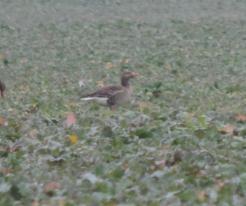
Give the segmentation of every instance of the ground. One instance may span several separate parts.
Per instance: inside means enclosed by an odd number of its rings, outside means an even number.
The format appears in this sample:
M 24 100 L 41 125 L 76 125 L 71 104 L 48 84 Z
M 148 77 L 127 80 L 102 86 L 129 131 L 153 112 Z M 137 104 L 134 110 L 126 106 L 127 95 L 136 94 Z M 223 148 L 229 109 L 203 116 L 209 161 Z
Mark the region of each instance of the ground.
M 189 0 L 123 0 L 75 0 L 71 1 L 59 0 L 25 0 L 19 1 L 1 0 L 0 5 L 0 79 L 5 82 L 7 89 L 4 98 L 0 98 L 0 205 L 64 205 L 68 206 L 83 205 L 151 205 L 244 205 L 246 200 L 246 119 L 245 115 L 246 89 L 245 81 L 246 73 L 245 49 L 246 33 L 246 3 L 242 0 L 209 0 L 205 1 Z M 142 75 L 132 83 L 136 89 L 132 103 L 113 111 L 95 104 L 86 103 L 79 100 L 82 94 L 108 83 L 117 83 L 122 70 L 138 71 Z M 84 84 L 81 88 L 78 83 Z

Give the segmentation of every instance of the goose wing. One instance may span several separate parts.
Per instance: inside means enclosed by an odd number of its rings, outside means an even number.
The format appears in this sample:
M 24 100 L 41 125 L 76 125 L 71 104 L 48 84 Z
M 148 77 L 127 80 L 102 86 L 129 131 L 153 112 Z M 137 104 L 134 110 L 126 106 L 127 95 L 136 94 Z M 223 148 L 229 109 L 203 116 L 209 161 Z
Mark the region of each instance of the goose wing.
M 120 93 L 124 91 L 124 88 L 121 86 L 107 86 L 105 87 L 104 87 L 98 90 L 97 91 L 83 96 L 82 98 L 89 97 L 98 97 L 109 98 L 116 95 L 118 93 Z

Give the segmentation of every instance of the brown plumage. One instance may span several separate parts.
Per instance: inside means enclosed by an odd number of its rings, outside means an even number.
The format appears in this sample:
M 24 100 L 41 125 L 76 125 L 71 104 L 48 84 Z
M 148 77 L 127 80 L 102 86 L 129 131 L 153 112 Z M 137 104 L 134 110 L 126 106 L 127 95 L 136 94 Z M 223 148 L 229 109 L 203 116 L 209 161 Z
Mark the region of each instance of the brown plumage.
M 4 97 L 4 92 L 6 88 L 5 84 L 0 80 L 0 93 L 1 97 Z
M 119 105 L 129 101 L 132 91 L 132 89 L 129 83 L 129 80 L 138 76 L 138 73 L 134 72 L 131 72 L 127 71 L 129 72 L 124 72 L 121 77 L 121 85 L 111 86 L 107 86 L 100 89 L 95 92 L 85 95 L 82 98 L 82 100 L 90 101 L 90 100 L 99 102 L 100 103 L 108 106 L 112 109 L 115 108 L 116 105 Z

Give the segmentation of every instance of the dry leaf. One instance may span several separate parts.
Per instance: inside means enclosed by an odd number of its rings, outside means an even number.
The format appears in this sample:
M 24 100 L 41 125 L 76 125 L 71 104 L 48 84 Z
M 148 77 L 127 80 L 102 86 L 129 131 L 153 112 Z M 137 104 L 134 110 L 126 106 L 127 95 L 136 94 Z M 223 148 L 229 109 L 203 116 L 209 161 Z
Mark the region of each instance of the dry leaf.
M 73 135 L 69 135 L 69 140 L 71 144 L 77 144 L 78 140 L 78 136 L 75 134 L 71 134 Z
M 13 173 L 14 170 L 11 168 L 0 168 L 0 173 L 4 174 L 5 175 L 9 175 L 7 174 Z
M 198 192 L 197 193 L 197 198 L 200 202 L 204 202 L 205 201 L 207 197 L 207 193 L 204 191 L 200 191 Z
M 0 60 L 2 60 L 6 59 L 6 54 L 2 53 L 0 53 Z
M 122 165 L 123 170 L 126 171 L 130 168 L 129 167 L 128 161 L 124 161 Z
M 3 126 L 5 122 L 5 119 L 2 117 L 0 117 L 0 125 Z
M 59 201 L 58 206 L 63 206 L 67 205 L 65 199 L 61 198 L 62 199 L 59 199 L 58 203 Z
M 0 126 L 8 126 L 8 122 L 4 117 L 0 117 Z
M 165 160 L 161 160 L 153 162 L 155 163 L 155 167 L 156 166 L 159 168 L 163 168 L 165 165 Z
M 5 146 L 0 146 L 0 153 L 4 153 L 9 151 L 9 147 Z
M 28 61 L 28 59 L 26 58 L 21 58 L 20 60 L 20 64 L 26 64 Z
M 30 89 L 29 85 L 25 84 L 21 84 L 23 85 L 19 85 L 19 87 L 18 87 L 20 91 L 24 94 L 29 92 L 30 90 Z
M 123 62 L 124 64 L 128 64 L 129 63 L 129 59 L 124 59 Z
M 12 153 L 13 153 L 19 150 L 22 146 L 20 144 L 16 144 L 11 147 L 9 147 L 9 152 Z
M 215 184 L 218 189 L 222 189 L 225 185 L 225 182 L 221 180 L 217 180 L 216 179 Z
M 61 188 L 61 187 L 60 183 L 56 182 L 51 182 L 47 183 L 44 187 L 44 192 L 48 195 L 52 196 L 54 194 L 55 190 L 57 190 Z
M 151 104 L 148 102 L 138 102 L 138 106 L 140 111 L 142 112 L 146 109 L 150 109 L 151 108 Z
M 68 128 L 76 124 L 76 118 L 75 114 L 71 112 L 72 113 L 68 113 L 64 124 L 65 127 Z
M 164 66 L 167 70 L 171 71 L 172 69 L 171 65 L 169 64 L 165 64 L 165 66 Z
M 39 206 L 40 205 L 38 200 L 33 200 L 32 204 L 30 205 L 33 206 Z
M 228 124 L 229 125 L 226 125 L 222 128 L 219 129 L 219 132 L 223 134 L 234 135 L 238 132 L 236 132 L 236 127 L 232 125 Z
M 36 129 L 32 129 L 28 134 L 30 138 L 35 139 L 36 139 L 38 134 L 38 130 Z
M 108 69 L 112 69 L 114 66 L 111 62 L 107 62 L 106 65 L 107 70 Z
M 152 166 L 152 167 L 153 172 L 155 170 L 162 170 L 164 167 L 166 163 L 166 161 L 164 160 L 156 160 Z
M 242 114 L 238 114 L 234 117 L 236 121 L 241 122 L 246 122 L 246 115 Z

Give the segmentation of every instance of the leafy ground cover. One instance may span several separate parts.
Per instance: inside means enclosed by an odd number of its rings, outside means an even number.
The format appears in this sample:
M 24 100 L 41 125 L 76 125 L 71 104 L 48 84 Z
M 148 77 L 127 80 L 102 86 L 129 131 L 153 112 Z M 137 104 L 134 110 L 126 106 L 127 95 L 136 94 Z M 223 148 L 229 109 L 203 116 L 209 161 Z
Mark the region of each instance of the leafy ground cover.
M 246 201 L 246 143 L 245 139 L 246 129 L 245 102 L 246 52 L 245 47 L 246 35 L 246 5 L 245 1 L 227 0 L 200 1 L 186 0 L 181 2 L 168 0 L 162 1 L 155 0 L 150 2 L 146 0 L 123 1 L 99 0 L 92 1 L 37 0 L 33 1 L 0 1 L 0 77 L 7 85 L 6 97 L 0 101 L 0 205 L 107 205 L 244 205 Z M 103 84 L 117 82 L 120 72 L 125 69 L 140 72 L 141 77 L 133 83 L 135 87 L 134 102 L 113 112 L 97 105 L 81 102 L 79 98 L 81 94 Z M 79 87 L 81 80 L 85 86 Z

